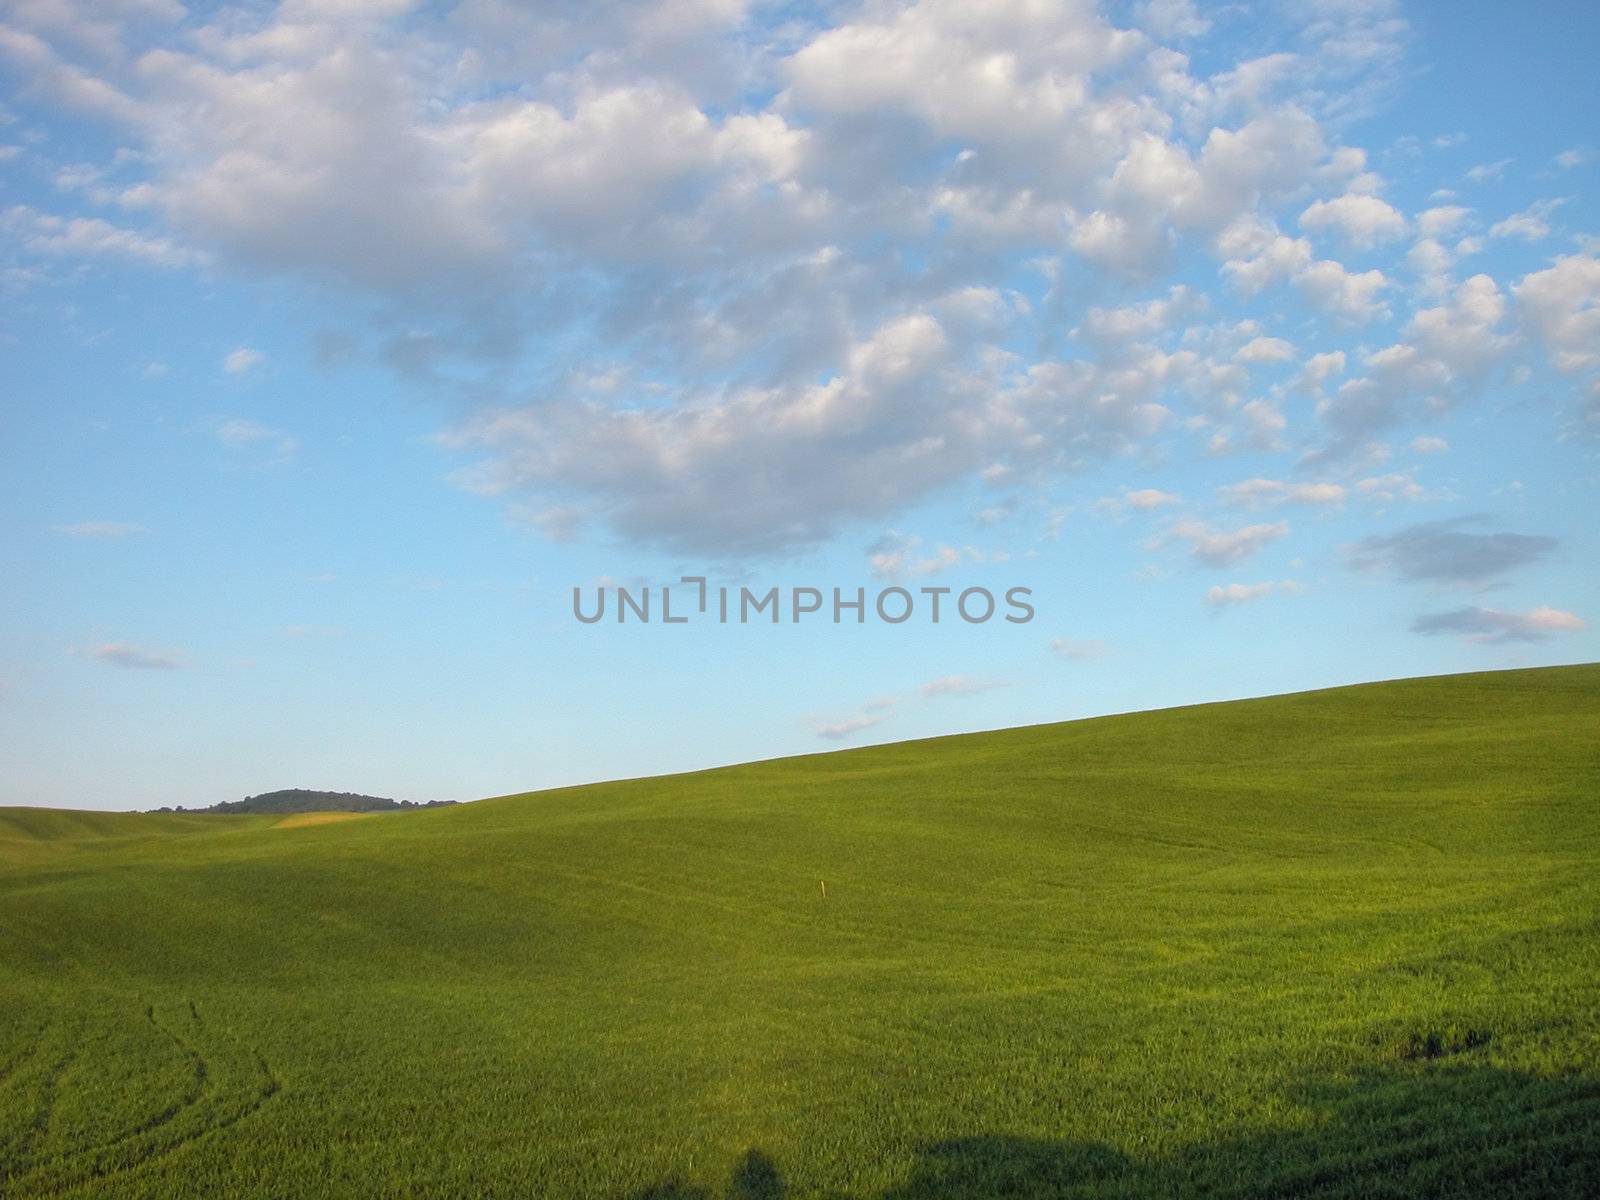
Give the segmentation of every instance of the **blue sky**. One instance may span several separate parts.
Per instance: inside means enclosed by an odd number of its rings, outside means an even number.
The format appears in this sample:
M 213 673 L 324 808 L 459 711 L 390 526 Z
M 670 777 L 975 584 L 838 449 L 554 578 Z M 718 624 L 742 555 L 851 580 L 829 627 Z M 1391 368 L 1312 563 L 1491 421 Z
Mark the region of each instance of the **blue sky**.
M 175 0 L 18 0 L 0 19 L 0 497 L 0 802 L 110 808 L 200 805 L 288 785 L 453 799 L 943 733 L 1383 678 L 1600 659 L 1595 481 L 1600 414 L 1600 86 L 1591 67 L 1600 16 L 1594 5 L 1194 4 L 942 3 L 797 6 L 702 0 L 585 6 L 344 0 L 186 7 Z M 669 582 L 689 573 L 744 586 L 1032 588 L 1036 617 L 1026 624 L 579 625 L 571 588 Z

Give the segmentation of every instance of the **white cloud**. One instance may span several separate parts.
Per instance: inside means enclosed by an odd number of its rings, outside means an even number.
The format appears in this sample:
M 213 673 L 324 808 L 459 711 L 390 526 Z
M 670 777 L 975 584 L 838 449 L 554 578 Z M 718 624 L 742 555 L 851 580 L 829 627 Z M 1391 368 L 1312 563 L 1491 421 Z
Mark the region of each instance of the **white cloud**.
M 1147 511 L 1181 502 L 1181 497 L 1175 494 L 1152 488 L 1147 488 L 1126 492 L 1123 499 L 1128 506 L 1142 511 Z
M 1158 38 L 1173 40 L 1192 38 L 1202 35 L 1210 29 L 1212 21 L 1201 15 L 1193 0 L 1141 0 L 1136 7 L 1137 18 L 1141 26 Z
M 822 725 L 816 729 L 817 737 L 827 740 L 843 740 L 884 723 L 888 719 L 886 714 L 863 714 Z
M 1507 158 L 1492 162 L 1475 165 L 1466 172 L 1466 180 L 1475 183 L 1480 183 L 1499 179 L 1515 159 Z
M 1435 238 L 1451 233 L 1471 214 L 1471 210 L 1462 206 L 1449 205 L 1429 208 L 1417 215 L 1417 232 L 1424 238 Z
M 1447 440 L 1441 437 L 1424 435 L 1413 438 L 1410 444 L 1411 449 L 1417 453 L 1432 454 L 1444 452 L 1450 448 Z
M 1240 219 L 1223 231 L 1216 240 L 1216 251 L 1223 260 L 1223 271 L 1236 288 L 1247 294 L 1255 294 L 1280 281 L 1292 278 L 1309 267 L 1312 261 L 1311 245 L 1307 239 L 1292 239 L 1278 232 L 1275 227 L 1254 218 L 1247 217 Z
M 165 267 L 223 266 L 332 290 L 372 313 L 374 355 L 416 378 L 482 398 L 439 442 L 472 458 L 457 477 L 555 538 L 600 534 L 714 558 L 795 552 L 979 478 L 1021 491 L 1127 454 L 1167 454 L 1172 430 L 1219 449 L 1293 444 L 1288 385 L 1253 395 L 1245 365 L 1292 361 L 1287 340 L 1194 325 L 1213 304 L 1202 279 L 1130 293 L 1126 284 L 1213 249 L 1221 278 L 1246 295 L 1281 284 L 1338 327 L 1383 320 L 1397 291 L 1385 270 L 1353 270 L 1278 229 L 1293 218 L 1359 245 L 1382 245 L 1406 229 L 1360 148 L 1330 141 L 1395 76 L 1406 24 L 1384 0 L 1263 13 L 1262 45 L 1244 62 L 1209 44 L 1191 60 L 1160 41 L 1202 36 L 1218 14 L 1182 0 L 1151 0 L 1120 10 L 1135 30 L 1088 3 L 975 5 L 931 0 L 762 20 L 736 1 L 560 6 L 472 2 L 422 20 L 408 3 L 320 0 L 212 11 L 153 0 L 145 8 L 28 0 L 0 50 L 32 93 L 107 121 L 125 156 L 69 168 L 58 204 L 105 204 L 117 221 L 12 208 L 5 220 L 25 256 L 104 255 Z M 293 450 L 292 437 L 238 418 L 216 431 L 226 445 Z M 1297 384 L 1317 394 L 1344 365 L 1343 350 L 1313 356 Z M 933 572 L 961 552 L 934 542 L 889 569 Z M 530 330 L 561 346 L 562 372 L 541 373 Z M 1436 237 L 1455 227 L 1440 206 L 1417 218 Z M 224 369 L 241 376 L 262 363 L 241 346 Z M 1331 342 L 1296 324 L 1296 343 Z
M 1283 339 L 1274 337 L 1256 337 L 1243 346 L 1233 355 L 1235 361 L 1243 363 L 1254 364 L 1281 362 L 1292 362 L 1295 357 L 1295 350 L 1292 344 Z
M 977 13 L 944 3 L 914 3 L 876 12 L 869 10 L 856 20 L 818 34 L 789 59 L 785 68 L 799 102 L 824 112 L 840 114 L 898 112 L 911 116 L 939 135 L 1003 144 L 1026 143 L 1061 130 L 1090 71 L 1110 67 L 1138 50 L 1138 36 L 1116 30 L 1085 5 L 1020 6 Z
M 961 551 L 946 545 L 940 545 L 930 553 L 917 553 L 923 541 L 917 536 L 906 536 L 890 531 L 869 547 L 869 564 L 874 575 L 881 578 L 924 577 L 934 575 L 959 565 L 963 561 Z
M 488 495 L 547 488 L 584 495 L 589 513 L 604 516 L 628 538 L 700 553 L 737 556 L 804 547 L 825 540 L 846 518 L 887 514 L 937 488 L 1003 460 L 1020 468 L 1064 468 L 1136 444 L 1161 429 L 1170 413 L 1156 397 L 1185 382 L 1200 366 L 1196 356 L 1152 354 L 1114 369 L 1084 362 L 1040 361 L 1022 368 L 998 355 L 965 362 L 931 315 L 894 319 L 846 350 L 844 371 L 826 380 L 683 399 L 679 406 L 579 399 L 481 413 L 444 439 L 452 447 L 487 451 L 488 459 L 462 481 Z
M 1329 506 L 1343 503 L 1347 490 L 1340 484 L 1328 482 L 1312 482 L 1290 483 L 1264 478 L 1254 478 L 1219 488 L 1219 494 L 1227 503 L 1255 508 L 1284 504 L 1294 504 L 1312 506 Z
M 1319 401 L 1317 412 L 1335 436 L 1334 447 L 1347 453 L 1365 443 L 1374 434 L 1396 424 L 1417 411 L 1442 411 L 1466 390 L 1478 385 L 1515 344 L 1513 336 L 1498 331 L 1508 306 L 1493 278 L 1479 273 L 1460 284 L 1444 304 L 1415 312 L 1403 331 L 1405 340 L 1367 353 L 1363 361 L 1364 373 L 1343 383 L 1336 393 Z
M 1583 151 L 1575 148 L 1563 151 L 1555 155 L 1553 161 L 1564 169 L 1570 169 L 1578 166 L 1587 161 L 1589 156 Z
M 1225 585 L 1215 585 L 1208 589 L 1206 596 L 1207 603 L 1215 607 L 1223 607 L 1243 603 L 1270 595 L 1282 593 L 1295 594 L 1304 590 L 1303 585 L 1293 579 L 1252 583 L 1232 583 Z
M 1424 495 L 1424 488 L 1408 473 L 1390 473 L 1384 475 L 1364 478 L 1355 483 L 1356 491 L 1364 497 L 1385 502 L 1403 499 L 1418 499 Z
M 1489 231 L 1490 236 L 1497 238 L 1514 237 L 1531 242 L 1542 240 L 1550 235 L 1549 217 L 1565 201 L 1558 199 L 1537 202 L 1521 212 L 1493 224 Z
M 1203 565 L 1219 568 L 1234 564 L 1251 556 L 1270 543 L 1287 535 L 1289 528 L 1288 522 L 1256 524 L 1229 531 L 1218 531 L 1200 521 L 1185 519 L 1173 524 L 1164 541 L 1175 539 L 1189 542 L 1191 556 Z
M 1331 260 L 1321 260 L 1311 264 L 1296 274 L 1295 282 L 1308 302 L 1329 314 L 1357 324 L 1366 323 L 1387 315 L 1388 310 L 1380 295 L 1390 284 L 1382 272 L 1374 268 L 1360 273 L 1348 271 L 1341 263 Z
M 1354 273 L 1333 259 L 1314 260 L 1309 239 L 1292 239 L 1277 232 L 1275 227 L 1247 217 L 1231 225 L 1216 241 L 1216 252 L 1224 259 L 1222 271 L 1234 286 L 1246 294 L 1254 294 L 1283 281 L 1291 281 L 1310 305 L 1341 320 L 1359 325 L 1388 314 L 1380 294 L 1390 285 L 1386 276 L 1376 268 Z
M 117 226 L 97 217 L 66 217 L 40 212 L 25 205 L 16 205 L 0 213 L 0 228 L 16 237 L 24 247 L 36 253 L 65 257 L 108 257 L 128 259 L 166 268 L 176 268 L 203 265 L 206 256 L 182 246 L 170 238 Z
M 919 690 L 924 699 L 948 696 L 966 696 L 978 694 L 1006 686 L 1003 681 L 960 674 L 952 674 L 935 679 L 924 684 Z
M 1600 366 L 1600 257 L 1590 254 L 1559 256 L 1551 267 L 1529 274 L 1511 288 L 1523 317 L 1550 353 L 1553 364 L 1562 371 L 1577 372 Z
M 1147 488 L 1126 491 L 1119 497 L 1103 497 L 1096 501 L 1093 507 L 1098 510 L 1109 513 L 1116 513 L 1128 509 L 1146 512 L 1176 505 L 1183 501 L 1180 495 L 1153 488 Z
M 1337 230 L 1351 246 L 1363 249 L 1403 236 L 1407 229 L 1407 222 L 1400 212 L 1374 195 L 1348 193 L 1333 200 L 1320 200 L 1313 203 L 1300 214 L 1299 223 L 1302 228 L 1313 231 Z
M 246 347 L 238 347 L 225 356 L 222 363 L 223 370 L 230 375 L 241 375 L 250 371 L 265 360 L 265 356 L 259 351 Z
M 1451 274 L 1457 255 L 1437 239 L 1425 238 L 1414 243 L 1405 259 L 1408 269 L 1419 279 L 1419 290 L 1427 296 L 1436 297 L 1447 293 L 1452 283 Z
M 1346 357 L 1344 351 L 1318 352 L 1309 358 L 1295 384 L 1296 388 L 1301 391 L 1314 394 L 1320 393 L 1329 378 L 1344 372 L 1346 365 Z
M 1205 309 L 1206 298 L 1188 286 L 1176 285 L 1164 296 L 1138 304 L 1112 308 L 1093 307 L 1089 309 L 1080 328 L 1083 334 L 1096 343 L 1117 346 L 1129 342 L 1137 342 L 1169 332 Z

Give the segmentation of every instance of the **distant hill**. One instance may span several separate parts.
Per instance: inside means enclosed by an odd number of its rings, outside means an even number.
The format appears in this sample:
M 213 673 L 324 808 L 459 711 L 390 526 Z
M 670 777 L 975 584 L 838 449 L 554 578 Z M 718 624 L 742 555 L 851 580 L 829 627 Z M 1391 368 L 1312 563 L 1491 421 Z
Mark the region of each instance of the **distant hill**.
M 259 813 L 266 814 L 287 814 L 317 812 L 374 812 L 437 807 L 457 803 L 448 799 L 418 803 L 344 792 L 335 792 L 293 788 L 264 793 L 237 801 L 220 802 L 207 808 L 190 810 L 161 808 L 158 812 L 191 811 L 237 814 Z

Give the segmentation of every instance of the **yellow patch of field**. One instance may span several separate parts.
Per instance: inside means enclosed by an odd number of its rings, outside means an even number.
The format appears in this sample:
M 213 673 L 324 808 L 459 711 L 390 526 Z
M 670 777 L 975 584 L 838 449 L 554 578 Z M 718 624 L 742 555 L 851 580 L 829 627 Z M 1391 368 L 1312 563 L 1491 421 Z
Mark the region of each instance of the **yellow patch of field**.
M 322 825 L 364 818 L 372 814 L 355 812 L 311 812 L 286 816 L 274 824 L 272 828 L 283 829 Z

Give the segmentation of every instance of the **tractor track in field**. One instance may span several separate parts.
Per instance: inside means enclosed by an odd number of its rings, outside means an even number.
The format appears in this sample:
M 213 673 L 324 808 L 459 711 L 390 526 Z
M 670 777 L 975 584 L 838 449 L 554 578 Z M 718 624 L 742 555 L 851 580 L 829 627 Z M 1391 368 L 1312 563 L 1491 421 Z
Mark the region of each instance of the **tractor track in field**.
M 36 1058 L 44 1044 L 51 1024 L 47 1020 L 39 1025 L 23 1049 L 13 1055 L 0 1069 L 0 1088 L 7 1087 L 15 1081 L 24 1067 Z M 6 1164 L 16 1158 L 20 1158 L 20 1150 L 32 1137 L 32 1123 L 25 1128 L 14 1132 L 0 1132 L 0 1182 L 4 1182 L 11 1173 Z
M 9 1155 L 22 1169 L 0 1174 L 0 1184 L 27 1186 L 29 1194 L 52 1195 L 73 1192 L 97 1181 L 138 1172 L 246 1119 L 281 1091 L 281 1085 L 257 1047 L 235 1046 L 240 1062 L 247 1061 L 258 1076 L 250 1087 L 227 1086 L 200 1047 L 157 1019 L 153 1005 L 145 1004 L 142 1018 L 153 1031 L 168 1040 L 190 1064 L 190 1077 L 182 1095 L 156 1113 L 106 1139 L 70 1149 L 59 1161 L 46 1164 L 30 1162 L 41 1139 L 47 1134 L 61 1075 L 74 1057 L 71 1051 L 58 1061 L 48 1079 L 35 1120 L 14 1154 Z M 208 1028 L 192 999 L 187 1002 L 187 1022 L 199 1032 Z M 168 1129 L 192 1113 L 196 1119 L 193 1127 Z
M 1461 1155 L 1459 1128 L 1428 1124 L 1423 1117 L 1418 1119 L 1423 1128 L 1400 1126 L 1358 1154 L 1310 1162 L 1272 1179 L 1272 1195 L 1286 1199 L 1299 1196 L 1314 1197 L 1346 1177 L 1354 1170 L 1372 1178 L 1390 1174 L 1419 1163 L 1447 1160 Z M 1600 1085 L 1576 1094 L 1560 1093 L 1502 1114 L 1496 1127 L 1503 1136 L 1507 1131 L 1520 1135 L 1568 1124 L 1574 1126 L 1557 1136 L 1562 1144 L 1589 1145 L 1600 1131 Z M 1546 1153 L 1552 1143 L 1547 1132 L 1535 1139 L 1519 1137 L 1501 1147 L 1501 1153 L 1516 1156 L 1518 1143 L 1534 1142 Z
M 5 1086 L 23 1065 L 34 1058 L 43 1044 L 49 1028 L 49 1022 L 45 1021 L 39 1025 L 23 1049 L 15 1054 L 0 1067 L 0 1087 Z
M 56 1058 L 45 1071 L 39 1087 L 37 1102 L 31 1118 L 13 1142 L 5 1150 L 6 1158 L 24 1168 L 14 1171 L 0 1168 L 0 1184 L 21 1178 L 28 1172 L 37 1147 L 48 1134 L 57 1100 L 60 1078 L 74 1059 L 75 1052 L 69 1049 Z
M 180 1098 L 145 1120 L 113 1137 L 84 1147 L 81 1153 L 90 1154 L 110 1149 L 153 1131 L 175 1120 L 185 1111 L 196 1106 L 203 1100 L 210 1085 L 210 1065 L 197 1049 L 187 1044 L 176 1034 L 156 1020 L 152 1005 L 146 1005 L 145 1018 L 151 1028 L 171 1041 L 190 1062 L 192 1079 Z M 193 1013 L 192 1000 L 189 1007 Z

